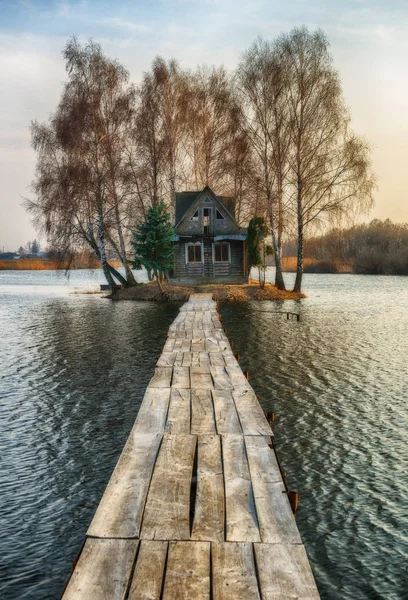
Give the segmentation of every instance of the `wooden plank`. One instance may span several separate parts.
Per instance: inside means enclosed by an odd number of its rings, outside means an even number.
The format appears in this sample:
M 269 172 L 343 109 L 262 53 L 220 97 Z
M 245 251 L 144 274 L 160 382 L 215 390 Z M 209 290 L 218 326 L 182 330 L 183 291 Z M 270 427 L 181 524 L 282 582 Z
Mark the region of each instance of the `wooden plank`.
M 174 338 L 168 338 L 165 343 L 163 350 L 163 352 L 170 352 L 173 350 L 175 341 Z
M 179 389 L 171 388 L 170 402 L 166 426 L 166 432 L 173 434 L 190 434 L 190 390 L 186 389 Z
M 133 429 L 130 435 L 112 475 L 88 530 L 87 535 L 102 538 L 134 538 L 139 536 L 140 526 L 148 488 L 162 438 L 162 434 L 136 434 Z
M 301 540 L 280 473 L 275 454 L 268 446 L 269 438 L 258 436 L 247 436 L 245 441 L 259 525 L 262 542 L 300 544 Z
M 214 384 L 214 389 L 225 390 L 233 390 L 233 385 L 231 379 L 225 367 L 221 366 L 211 366 L 211 374 L 213 378 Z
M 215 337 L 207 336 L 206 334 L 205 343 L 205 350 L 208 352 L 220 352 L 221 350 L 219 346 L 218 341 Z
M 267 421 L 264 413 L 259 403 L 253 390 L 240 389 L 232 392 L 233 396 L 244 435 L 256 435 L 269 436 L 273 435 L 272 431 Z
M 212 352 L 212 353 L 208 355 L 210 356 L 211 366 L 224 367 L 225 363 L 223 355 L 221 352 Z
M 215 434 L 216 430 L 214 418 L 213 404 L 210 389 L 191 389 L 191 434 Z
M 213 388 L 213 383 L 211 375 L 209 369 L 205 369 L 205 367 L 192 367 L 190 371 L 191 385 L 191 389 L 209 389 Z M 208 372 L 205 371 L 208 370 Z
M 213 587 L 213 600 L 261 600 L 256 574 L 253 553 L 252 544 L 248 543 L 218 543 L 214 542 L 212 545 L 212 565 Z
M 233 352 L 230 350 L 224 350 L 222 354 L 224 360 L 226 365 L 229 366 L 239 366 L 238 362 L 235 357 Z
M 205 342 L 204 337 L 199 337 L 201 338 L 193 338 L 191 342 L 191 350 L 194 352 L 200 352 L 205 351 Z
M 246 456 L 244 440 L 243 436 L 236 436 L 228 435 L 222 437 L 223 462 L 225 486 L 226 512 L 226 541 L 239 541 L 243 542 L 250 541 L 261 541 L 250 475 Z
M 303 545 L 265 544 L 254 544 L 256 559 L 262 594 L 262 600 L 280 600 L 284 598 L 290 598 L 302 600 L 316 600 L 320 598 L 306 553 Z
M 177 356 L 177 352 L 164 352 L 164 350 L 162 354 L 160 357 L 157 362 L 157 366 L 160 367 L 172 367 Z
M 170 387 L 172 374 L 172 367 L 156 367 L 154 374 L 149 384 L 149 388 L 166 388 Z
M 190 352 L 191 350 L 191 340 L 189 339 L 176 339 L 175 342 L 174 346 L 174 350 L 176 350 L 184 353 L 185 352 Z
M 145 540 L 141 541 L 134 574 L 131 585 L 129 596 L 129 600 L 160 600 L 163 583 L 168 543 L 163 541 L 150 541 Z
M 206 542 L 183 542 L 177 541 L 169 543 L 169 552 L 164 587 L 163 600 L 210 600 L 210 543 Z
M 185 352 L 187 353 L 183 353 L 182 364 L 183 367 L 190 367 L 192 366 L 193 354 L 192 352 Z
M 206 366 L 207 367 L 210 363 L 210 354 L 207 352 L 203 351 L 199 353 L 199 365 L 202 367 Z
M 217 433 L 220 435 L 233 434 L 242 435 L 242 430 L 237 413 L 235 404 L 230 390 L 214 390 L 212 392 Z
M 231 366 L 232 365 L 225 367 L 234 384 L 234 388 L 239 390 L 242 388 L 247 389 L 252 391 L 252 387 L 244 375 L 239 365 Z
M 83 548 L 77 564 L 63 595 L 63 600 L 124 600 L 139 541 L 133 540 L 111 540 L 88 538 Z
M 189 514 L 190 510 L 190 493 L 193 464 L 196 446 L 196 435 L 169 435 L 164 436 L 153 474 L 147 498 L 140 537 L 144 539 L 171 540 L 186 540 L 190 538 Z
M 224 541 L 224 536 L 225 504 L 224 503 L 224 484 L 221 454 L 221 441 L 219 436 L 198 436 L 197 487 L 194 515 L 191 538 L 197 540 L 201 540 Z
M 168 409 L 170 394 L 170 388 L 158 388 L 148 387 L 146 391 L 134 425 L 134 431 L 142 434 L 151 433 L 162 433 L 164 432 Z
M 190 389 L 190 368 L 183 366 L 180 367 L 174 367 L 173 370 L 172 388 L 185 389 Z

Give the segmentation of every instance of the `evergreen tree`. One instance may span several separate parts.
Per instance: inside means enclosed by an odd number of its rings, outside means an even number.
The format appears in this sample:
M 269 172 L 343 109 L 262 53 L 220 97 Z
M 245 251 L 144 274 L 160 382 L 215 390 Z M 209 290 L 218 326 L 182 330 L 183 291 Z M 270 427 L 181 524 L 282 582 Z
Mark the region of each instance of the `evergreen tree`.
M 143 265 L 148 271 L 152 271 L 157 281 L 160 292 L 163 294 L 163 289 L 161 283 L 162 277 L 174 266 L 174 247 L 172 240 L 174 233 L 173 227 L 170 220 L 170 216 L 163 202 L 160 202 L 157 206 L 153 206 L 148 209 L 146 216 L 145 221 L 141 223 L 133 234 L 133 239 L 132 243 L 135 253 L 133 268 L 140 269 Z

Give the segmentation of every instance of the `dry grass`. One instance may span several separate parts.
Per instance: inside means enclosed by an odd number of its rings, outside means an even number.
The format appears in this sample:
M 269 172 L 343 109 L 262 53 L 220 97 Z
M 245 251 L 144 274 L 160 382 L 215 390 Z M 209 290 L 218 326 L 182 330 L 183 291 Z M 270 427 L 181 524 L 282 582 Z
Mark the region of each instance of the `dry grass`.
M 186 286 L 164 285 L 165 295 L 161 297 L 156 282 L 151 282 L 144 284 L 140 284 L 135 287 L 118 290 L 111 298 L 115 300 L 161 301 L 186 302 L 192 293 L 212 293 L 214 300 L 221 302 L 247 302 L 251 300 L 264 301 L 273 301 L 296 300 L 306 297 L 305 295 L 288 291 L 281 291 L 271 284 L 266 284 L 262 290 L 258 283 L 251 280 L 250 284 L 234 285 L 208 284 L 204 285 Z

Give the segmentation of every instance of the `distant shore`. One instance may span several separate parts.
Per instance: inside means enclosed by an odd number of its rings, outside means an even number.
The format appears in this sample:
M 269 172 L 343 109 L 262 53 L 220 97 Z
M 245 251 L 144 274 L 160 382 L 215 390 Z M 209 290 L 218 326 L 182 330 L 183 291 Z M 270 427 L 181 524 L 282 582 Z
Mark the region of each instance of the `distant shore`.
M 70 263 L 67 261 L 59 261 L 47 259 L 23 258 L 19 259 L 0 260 L 0 271 L 5 270 L 32 270 L 36 271 L 49 270 L 66 270 L 69 268 L 70 270 L 89 269 L 101 269 L 99 260 L 89 261 L 75 260 Z M 117 260 L 109 260 L 110 264 L 115 268 L 121 265 Z

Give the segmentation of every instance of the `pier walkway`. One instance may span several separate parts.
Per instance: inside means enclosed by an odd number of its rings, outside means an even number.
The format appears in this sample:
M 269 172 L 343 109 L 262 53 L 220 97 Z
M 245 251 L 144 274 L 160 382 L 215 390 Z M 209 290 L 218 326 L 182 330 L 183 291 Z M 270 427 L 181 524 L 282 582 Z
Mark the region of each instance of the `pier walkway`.
M 170 327 L 167 340 L 143 399 L 136 421 L 88 530 L 86 540 L 63 596 L 63 600 L 313 600 L 320 598 L 291 509 L 275 454 L 271 446 L 272 432 L 253 390 L 239 367 L 223 329 L 214 303 L 209 294 L 197 294 L 190 297 Z

